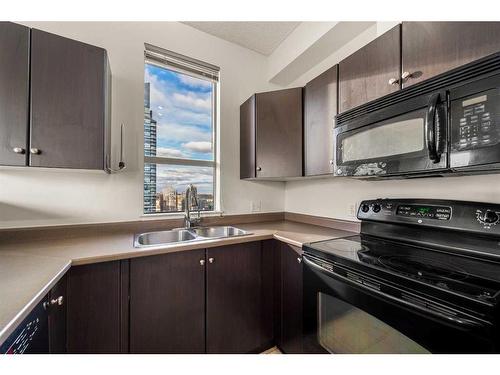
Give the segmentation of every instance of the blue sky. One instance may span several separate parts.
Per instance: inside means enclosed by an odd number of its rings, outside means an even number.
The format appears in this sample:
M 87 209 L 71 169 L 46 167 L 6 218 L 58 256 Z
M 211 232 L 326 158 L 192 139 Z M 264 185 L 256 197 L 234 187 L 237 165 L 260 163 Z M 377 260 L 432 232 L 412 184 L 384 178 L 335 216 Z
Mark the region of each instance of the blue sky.
M 157 155 L 162 156 L 182 158 L 191 158 L 207 160 L 213 160 L 212 143 L 212 86 L 211 82 L 147 64 L 145 72 L 145 82 L 149 82 L 151 86 L 151 108 L 154 118 L 158 124 Z
M 145 64 L 145 82 L 150 82 L 150 107 L 153 112 L 153 117 L 157 122 L 157 156 L 162 156 L 176 158 L 189 158 L 207 160 L 213 160 L 212 139 L 212 83 L 207 81 L 151 65 Z M 169 186 L 180 192 L 185 191 L 187 185 L 191 183 L 198 187 L 198 193 L 213 193 L 213 168 L 172 165 L 157 165 L 157 191 L 160 192 Z

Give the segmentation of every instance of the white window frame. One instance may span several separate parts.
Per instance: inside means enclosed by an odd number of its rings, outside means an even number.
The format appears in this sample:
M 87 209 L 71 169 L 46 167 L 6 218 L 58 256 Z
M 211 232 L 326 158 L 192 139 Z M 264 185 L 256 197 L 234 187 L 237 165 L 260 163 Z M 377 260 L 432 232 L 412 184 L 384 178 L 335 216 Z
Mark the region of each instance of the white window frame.
M 144 156 L 144 140 L 142 143 L 144 164 L 149 163 L 160 165 L 179 165 L 203 167 L 209 167 L 213 168 L 213 186 L 214 210 L 210 211 L 201 211 L 201 215 L 211 215 L 221 213 L 220 174 L 220 167 L 219 160 L 220 153 L 219 146 L 219 84 L 220 68 L 214 65 L 206 63 L 202 61 L 145 43 L 144 60 L 144 64 L 155 65 L 155 66 L 197 78 L 211 81 L 213 83 L 212 102 L 212 131 L 213 153 L 213 160 L 205 160 L 178 158 L 155 156 Z M 144 199 L 142 199 L 142 208 L 143 216 L 147 217 L 156 216 L 178 216 L 182 213 L 180 211 L 147 213 L 144 212 Z

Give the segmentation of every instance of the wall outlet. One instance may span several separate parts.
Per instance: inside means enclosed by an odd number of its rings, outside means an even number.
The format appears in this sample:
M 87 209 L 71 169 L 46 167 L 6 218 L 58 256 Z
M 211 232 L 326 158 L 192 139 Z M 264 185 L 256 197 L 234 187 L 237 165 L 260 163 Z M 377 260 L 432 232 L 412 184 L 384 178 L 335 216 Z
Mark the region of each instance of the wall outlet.
M 251 204 L 251 212 L 260 212 L 261 210 L 261 202 L 260 200 L 258 201 L 252 201 Z
M 349 216 L 353 218 L 356 218 L 357 212 L 357 205 L 356 203 L 349 205 Z

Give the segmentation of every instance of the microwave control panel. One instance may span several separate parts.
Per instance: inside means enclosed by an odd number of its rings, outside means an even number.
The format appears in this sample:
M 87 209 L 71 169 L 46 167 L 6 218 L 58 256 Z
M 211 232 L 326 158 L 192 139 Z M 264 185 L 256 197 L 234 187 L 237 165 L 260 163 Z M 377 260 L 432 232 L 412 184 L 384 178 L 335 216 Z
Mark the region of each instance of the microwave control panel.
M 463 98 L 457 99 L 452 102 L 452 149 L 455 151 L 462 151 L 486 147 L 498 144 L 500 140 L 500 127 L 497 126 L 497 114 L 500 108 L 499 96 L 496 89 L 493 89 Z

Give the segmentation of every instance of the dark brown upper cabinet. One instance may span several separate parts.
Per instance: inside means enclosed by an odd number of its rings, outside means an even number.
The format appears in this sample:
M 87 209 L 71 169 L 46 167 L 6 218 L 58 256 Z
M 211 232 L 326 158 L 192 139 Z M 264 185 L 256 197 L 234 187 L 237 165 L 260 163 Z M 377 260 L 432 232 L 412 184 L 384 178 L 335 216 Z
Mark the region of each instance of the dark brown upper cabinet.
M 462 65 L 500 51 L 500 22 L 402 22 L 402 42 L 403 86 L 407 87 Z
M 136 258 L 130 260 L 130 353 L 160 353 L 164 354 L 205 353 L 205 249 L 178 252 L 154 256 Z
M 27 152 L 26 154 L 28 131 L 29 85 L 29 63 L 30 29 L 24 26 L 8 22 L 0 22 L 0 148 L 0 165 L 23 166 L 27 165 Z
M 262 348 L 266 335 L 263 319 L 272 320 L 272 314 L 263 317 L 262 258 L 262 249 L 261 242 L 250 242 L 242 244 L 211 248 L 207 249 L 207 265 L 206 290 L 207 353 L 241 353 L 254 352 Z
M 105 169 L 109 145 L 109 97 L 110 73 L 106 50 L 101 48 L 35 29 L 33 29 L 31 36 L 31 131 L 30 166 L 87 169 Z
M 306 84 L 304 91 L 304 175 L 309 176 L 319 175 L 333 173 L 333 139 L 334 117 L 337 113 L 337 89 L 338 67 L 336 65 Z
M 399 90 L 400 86 L 401 59 L 400 54 L 400 44 L 401 26 L 399 24 L 360 49 L 339 63 L 339 112 L 343 112 L 370 101 Z
M 280 178 L 301 176 L 303 167 L 303 141 L 302 132 L 303 124 L 302 87 L 255 94 L 240 107 L 240 178 Z

